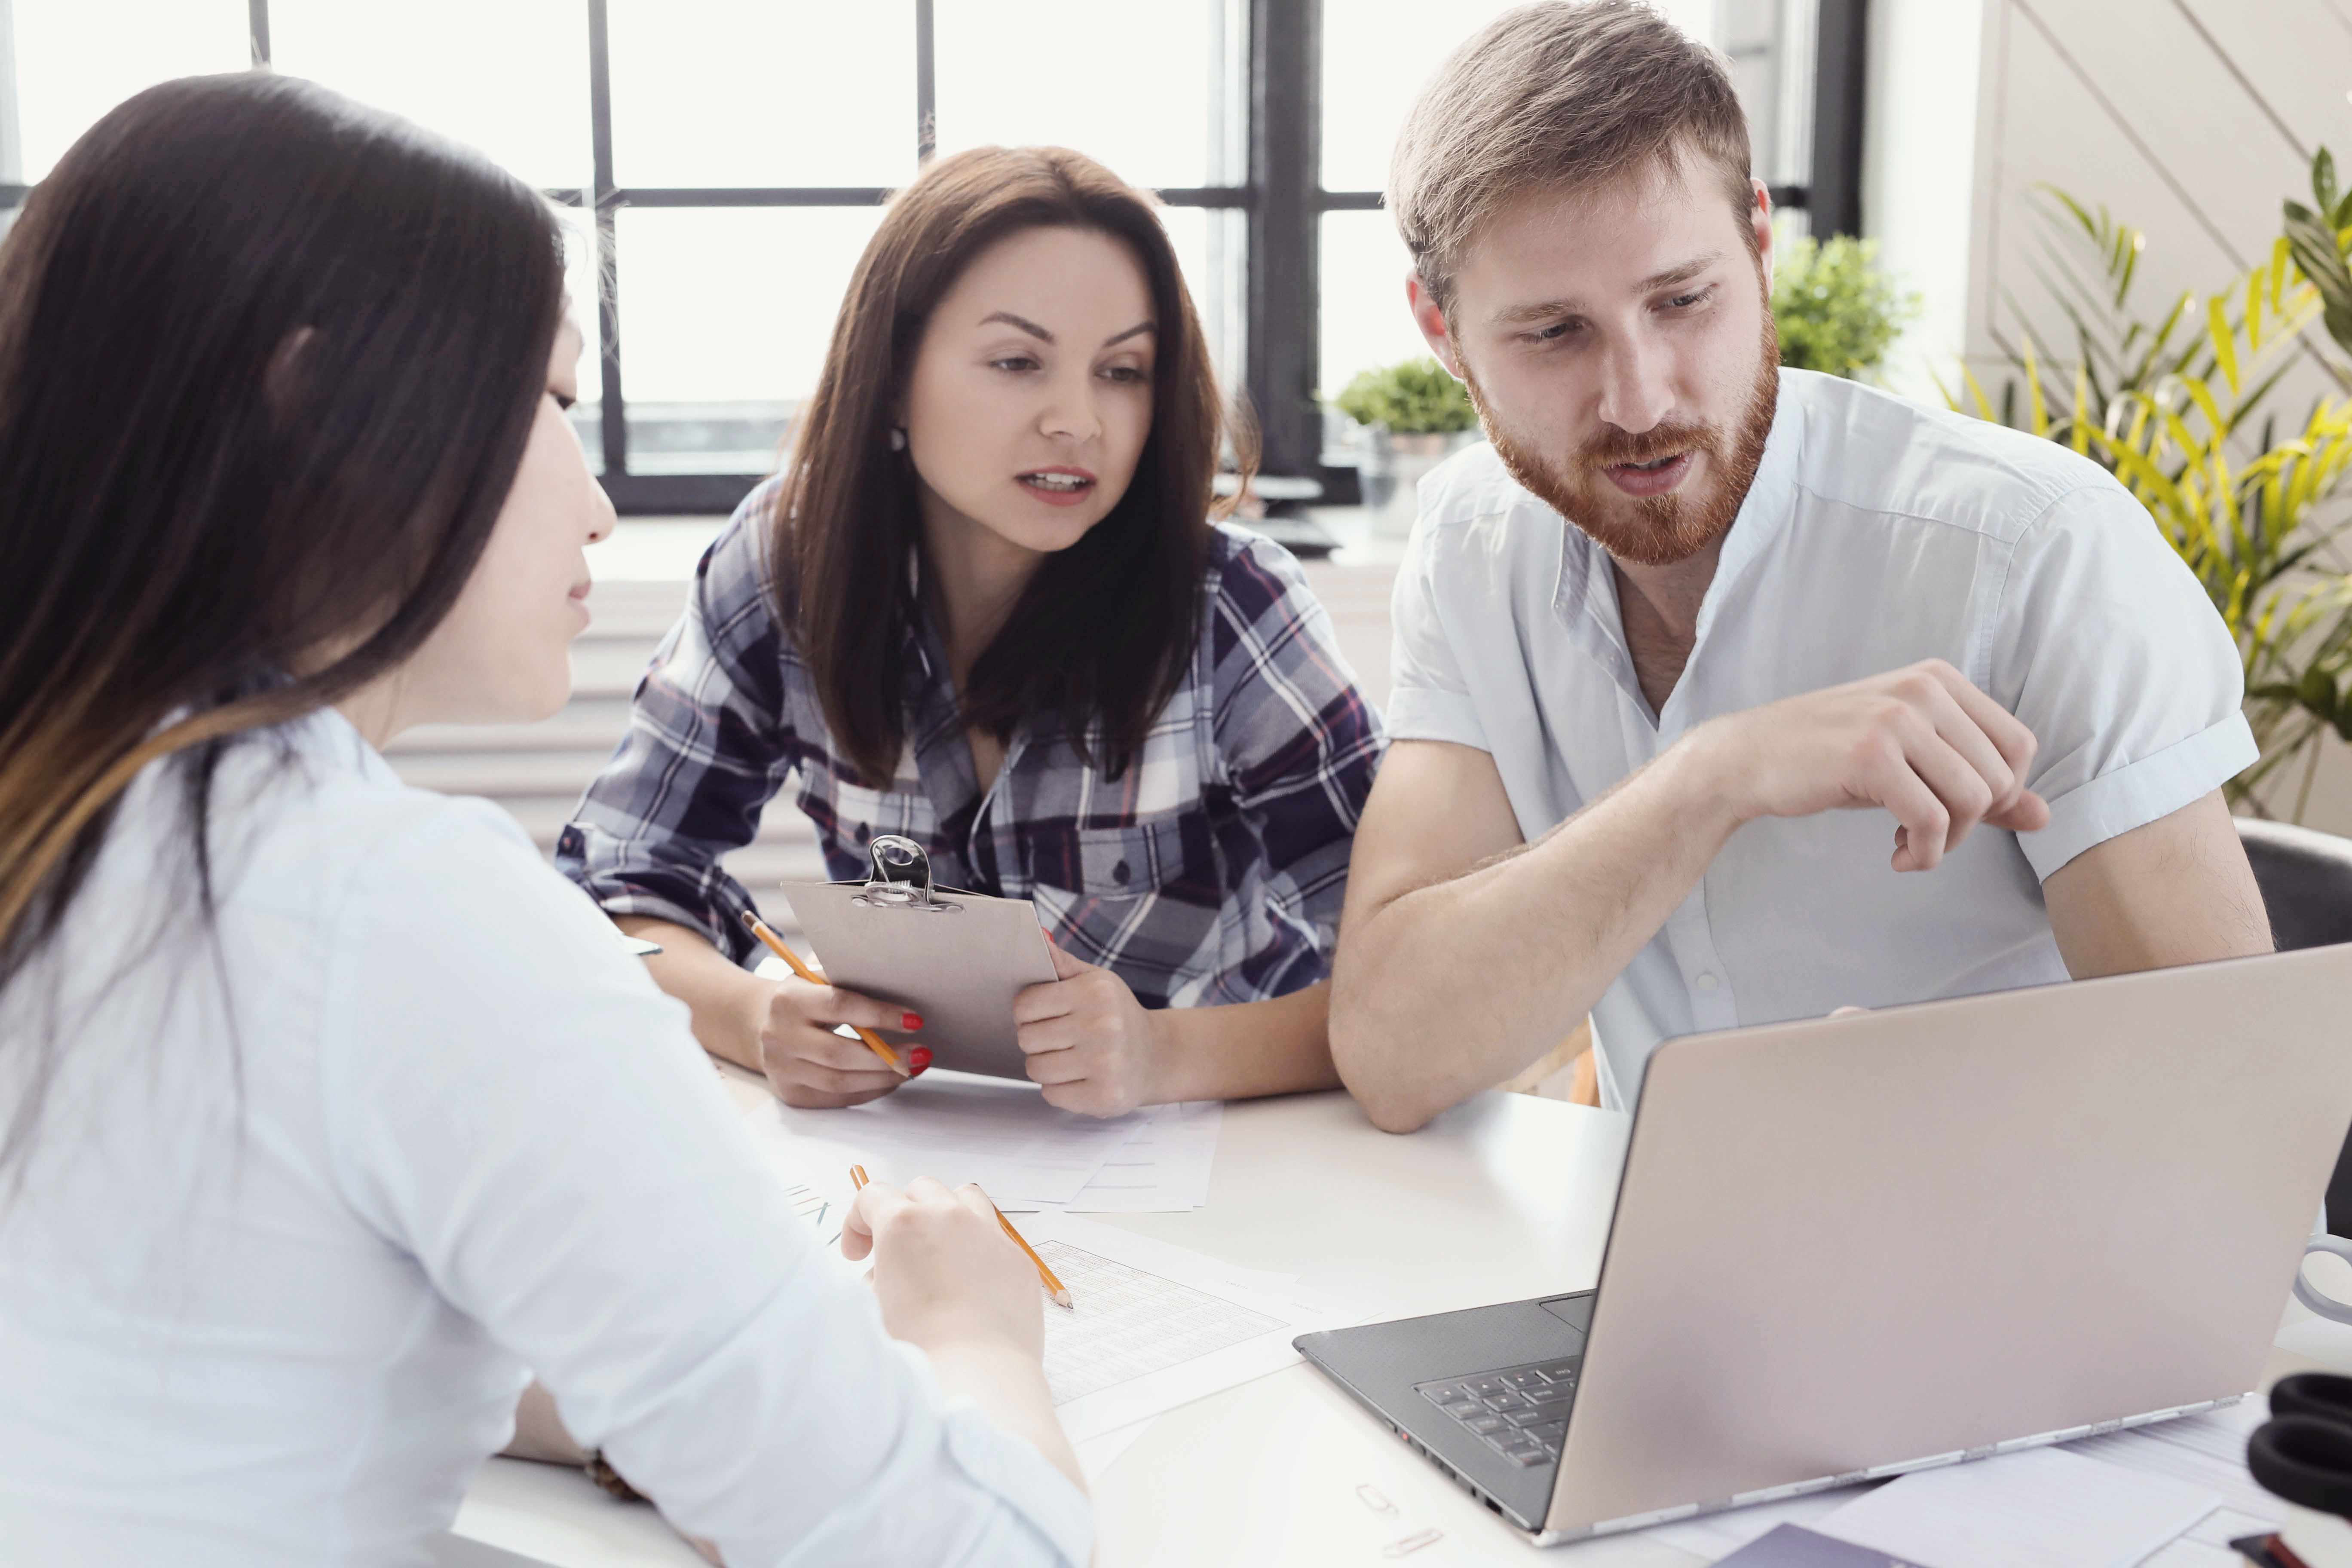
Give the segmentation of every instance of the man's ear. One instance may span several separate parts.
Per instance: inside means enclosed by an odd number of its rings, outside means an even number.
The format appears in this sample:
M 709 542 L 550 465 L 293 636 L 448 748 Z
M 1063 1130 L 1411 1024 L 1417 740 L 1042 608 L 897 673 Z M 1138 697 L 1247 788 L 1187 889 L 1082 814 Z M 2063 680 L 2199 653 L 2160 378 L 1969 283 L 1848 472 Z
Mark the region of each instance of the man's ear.
M 1405 281 L 1408 302 L 1414 321 L 1435 357 L 1456 380 L 1466 381 L 1446 317 L 1415 268 L 1409 268 Z
M 1751 180 L 1753 190 L 1749 220 L 1752 224 L 1759 261 L 1769 286 L 1774 265 L 1774 235 L 1772 222 L 1772 205 L 1768 187 L 1759 180 Z

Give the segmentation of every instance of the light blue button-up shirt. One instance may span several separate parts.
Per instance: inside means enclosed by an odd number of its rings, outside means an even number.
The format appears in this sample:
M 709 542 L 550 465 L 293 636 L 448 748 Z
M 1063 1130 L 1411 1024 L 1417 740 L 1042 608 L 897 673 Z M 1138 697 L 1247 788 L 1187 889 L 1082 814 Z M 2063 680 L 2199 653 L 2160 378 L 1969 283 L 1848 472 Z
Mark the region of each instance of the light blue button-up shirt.
M 1654 1047 L 1675 1035 L 2066 980 L 2041 894 L 2041 880 L 2088 847 L 2191 804 L 2255 760 L 2236 650 L 2211 604 L 2142 506 L 2099 467 L 2057 445 L 1811 373 L 1784 370 L 1768 446 L 1701 605 L 1692 656 L 1663 710 L 1654 715 L 1636 681 L 1606 554 L 1511 478 L 1491 447 L 1464 452 L 1421 481 L 1421 515 L 1395 589 L 1391 739 L 1455 742 L 1492 754 L 1524 837 L 1531 842 L 1708 719 L 1941 657 L 2026 722 L 2040 741 L 2029 783 L 2052 806 L 2050 826 L 2024 836 L 1981 826 L 1932 873 L 1892 871 L 1893 822 L 1880 810 L 1753 821 L 1736 831 L 1697 886 L 1611 986 L 1593 1011 L 1603 1103 L 1630 1109 Z

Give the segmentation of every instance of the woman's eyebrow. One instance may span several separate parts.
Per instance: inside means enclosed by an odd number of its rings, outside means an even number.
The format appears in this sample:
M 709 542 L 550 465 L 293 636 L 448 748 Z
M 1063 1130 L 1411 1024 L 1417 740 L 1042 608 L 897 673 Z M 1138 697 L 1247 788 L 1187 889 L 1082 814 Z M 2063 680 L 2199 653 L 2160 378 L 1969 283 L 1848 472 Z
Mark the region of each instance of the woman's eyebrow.
M 980 324 L 984 325 L 998 322 L 1009 324 L 1049 344 L 1055 342 L 1055 335 L 1045 328 L 1009 311 L 999 310 L 984 317 Z
M 1137 335 L 1146 333 L 1156 333 L 1156 324 L 1149 319 L 1105 340 L 1103 345 L 1107 348 Z

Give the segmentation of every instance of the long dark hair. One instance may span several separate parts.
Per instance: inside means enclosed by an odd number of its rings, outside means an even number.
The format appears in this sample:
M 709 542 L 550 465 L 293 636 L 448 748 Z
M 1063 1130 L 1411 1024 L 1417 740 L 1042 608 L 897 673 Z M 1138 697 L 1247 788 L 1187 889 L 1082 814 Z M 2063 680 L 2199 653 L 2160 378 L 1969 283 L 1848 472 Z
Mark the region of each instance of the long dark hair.
M 519 468 L 563 308 L 561 233 L 541 197 L 477 155 L 306 81 L 257 73 L 170 81 L 132 97 L 91 127 L 32 193 L 0 250 L 0 988 L 57 932 L 99 849 L 122 788 L 149 763 L 176 756 L 201 910 L 212 910 L 206 825 L 211 777 L 227 744 L 335 701 L 403 662 L 446 616 L 473 569 Z M 31 1127 L 47 1057 L 12 1113 L 0 1155 Z
M 902 684 L 906 630 L 920 610 L 906 566 L 920 535 L 915 473 L 907 454 L 890 450 L 892 415 L 935 305 L 982 249 L 1020 229 L 1066 227 L 1098 232 L 1122 242 L 1144 271 L 1158 327 L 1152 426 L 1126 494 L 1079 542 L 1045 559 L 970 674 L 961 701 L 964 723 L 1004 737 L 1030 715 L 1056 714 L 1076 753 L 1114 778 L 1124 772 L 1187 669 L 1197 639 L 1216 465 L 1226 425 L 1203 335 L 1153 200 L 1084 155 L 1058 148 L 982 148 L 940 160 L 897 195 L 854 274 L 815 393 L 800 416 L 773 530 L 777 610 L 808 667 L 836 746 L 869 784 L 886 785 L 897 771 L 908 720 Z

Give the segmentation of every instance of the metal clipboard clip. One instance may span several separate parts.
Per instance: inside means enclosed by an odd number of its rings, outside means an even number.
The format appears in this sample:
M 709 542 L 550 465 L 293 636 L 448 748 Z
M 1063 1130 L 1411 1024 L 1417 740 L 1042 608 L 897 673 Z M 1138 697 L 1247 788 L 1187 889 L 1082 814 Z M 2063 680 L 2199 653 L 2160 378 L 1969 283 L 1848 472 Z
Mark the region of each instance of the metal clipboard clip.
M 849 900 L 856 905 L 877 908 L 897 908 L 924 912 L 960 913 L 962 906 L 936 898 L 928 853 L 915 841 L 898 835 L 879 835 L 869 843 L 870 875 L 863 891 Z

